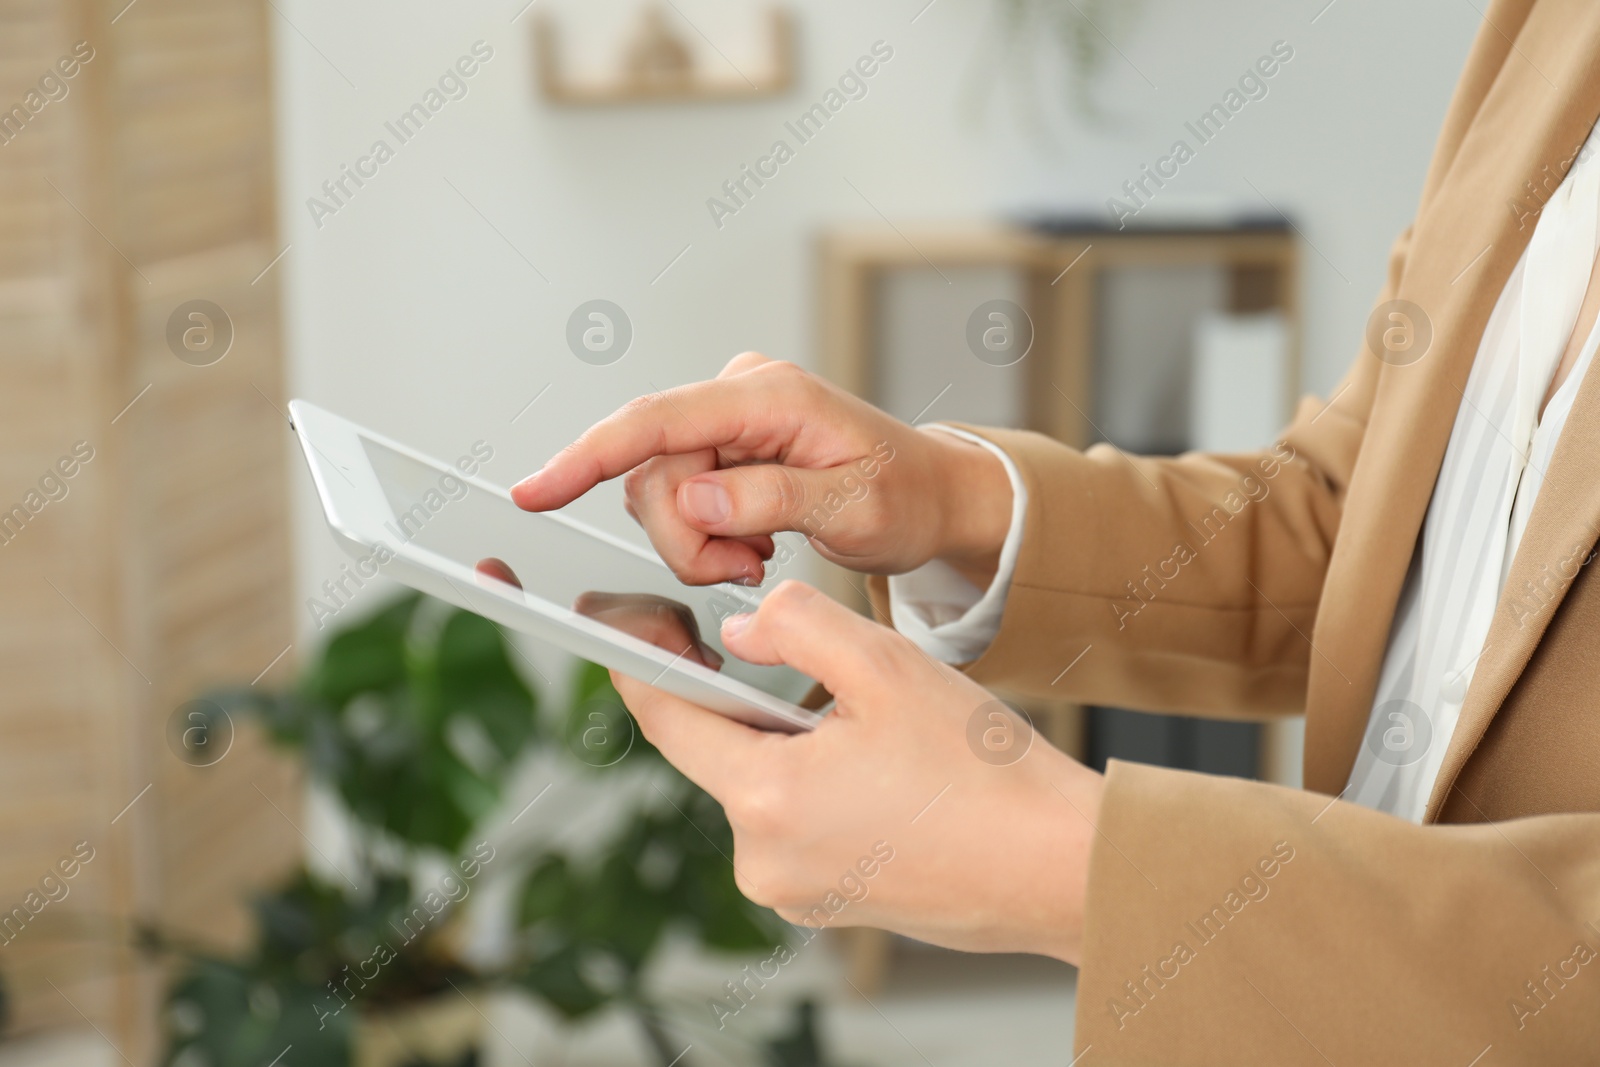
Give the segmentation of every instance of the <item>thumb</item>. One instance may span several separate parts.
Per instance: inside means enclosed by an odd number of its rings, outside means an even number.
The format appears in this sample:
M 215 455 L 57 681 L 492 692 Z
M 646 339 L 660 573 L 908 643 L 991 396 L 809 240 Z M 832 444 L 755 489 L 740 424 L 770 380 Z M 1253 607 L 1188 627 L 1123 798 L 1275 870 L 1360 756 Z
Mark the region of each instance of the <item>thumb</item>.
M 774 464 L 754 464 L 708 472 L 685 480 L 678 487 L 677 504 L 680 515 L 690 527 L 704 533 L 726 537 L 740 537 L 794 530 L 814 538 L 852 503 L 865 495 L 866 483 L 845 468 L 811 470 Z
M 742 659 L 760 665 L 787 665 L 819 682 L 838 699 L 847 701 L 899 686 L 897 679 L 915 654 L 906 639 L 800 582 L 784 581 L 763 600 L 755 613 L 731 616 L 724 622 L 721 635 L 726 648 Z

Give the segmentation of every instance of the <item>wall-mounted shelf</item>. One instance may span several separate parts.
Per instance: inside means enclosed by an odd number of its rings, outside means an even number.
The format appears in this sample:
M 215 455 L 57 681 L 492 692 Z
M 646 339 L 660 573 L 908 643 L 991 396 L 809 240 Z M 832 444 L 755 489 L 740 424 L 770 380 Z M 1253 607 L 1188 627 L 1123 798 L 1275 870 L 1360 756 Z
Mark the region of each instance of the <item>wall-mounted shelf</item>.
M 532 23 L 541 94 L 552 103 L 571 106 L 610 106 L 643 102 L 711 102 L 744 100 L 779 95 L 792 86 L 796 61 L 793 23 L 787 11 L 775 7 L 768 12 L 769 59 L 762 69 L 720 74 L 695 69 L 691 62 L 676 68 L 641 69 L 624 63 L 620 71 L 603 80 L 574 78 L 564 69 L 558 28 L 550 17 L 541 15 Z M 674 45 L 669 39 L 661 43 L 669 50 Z

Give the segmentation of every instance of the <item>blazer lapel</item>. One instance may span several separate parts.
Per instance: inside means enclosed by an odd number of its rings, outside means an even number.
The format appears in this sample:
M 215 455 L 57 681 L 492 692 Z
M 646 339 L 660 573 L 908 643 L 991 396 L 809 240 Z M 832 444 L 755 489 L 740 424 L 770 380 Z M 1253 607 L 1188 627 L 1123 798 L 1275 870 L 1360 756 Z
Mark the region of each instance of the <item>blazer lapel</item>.
M 1320 655 L 1313 655 L 1308 706 L 1306 780 L 1308 787 L 1332 794 L 1344 788 L 1365 730 L 1387 639 L 1390 620 L 1420 531 L 1468 375 L 1490 313 L 1532 234 L 1536 220 L 1515 209 L 1521 203 L 1534 211 L 1550 193 L 1539 187 L 1582 145 L 1600 109 L 1600 6 L 1586 0 L 1540 0 L 1527 15 L 1442 177 L 1430 173 L 1432 196 L 1418 217 L 1397 296 L 1421 309 L 1433 326 L 1433 348 L 1415 364 L 1384 366 L 1350 488 L 1313 638 Z M 1505 694 L 1488 695 L 1527 661 L 1507 645 L 1491 664 L 1480 664 L 1446 761 L 1449 782 L 1475 742 Z M 1558 482 L 1552 469 L 1523 544 L 1534 541 L 1535 526 L 1563 504 L 1579 471 L 1565 472 Z M 1579 401 L 1594 400 L 1593 415 L 1575 405 L 1564 438 L 1586 417 L 1600 436 L 1600 383 L 1587 382 Z M 1579 507 L 1564 530 L 1539 531 L 1539 545 L 1570 539 Z M 1479 47 L 1493 47 L 1494 26 L 1484 29 Z M 1552 465 L 1573 453 L 1563 439 Z M 1529 652 L 1538 639 L 1519 632 Z
M 1600 482 L 1594 459 L 1600 455 L 1600 374 L 1592 368 L 1583 380 L 1549 465 L 1525 533 L 1519 544 L 1460 715 L 1431 795 L 1424 820 L 1435 822 L 1463 768 L 1529 662 L 1549 624 L 1600 535 Z
M 1424 816 L 1426 822 L 1436 821 L 1459 775 L 1530 660 L 1579 568 L 1600 535 L 1600 482 L 1593 460 L 1600 452 L 1600 374 L 1590 372 L 1581 383 L 1517 552 Z M 1540 19 L 1538 10 L 1518 45 L 1562 87 L 1569 103 L 1561 120 L 1553 123 L 1561 159 L 1567 159 L 1588 134 L 1600 112 L 1600 6 L 1587 4 L 1559 19 Z

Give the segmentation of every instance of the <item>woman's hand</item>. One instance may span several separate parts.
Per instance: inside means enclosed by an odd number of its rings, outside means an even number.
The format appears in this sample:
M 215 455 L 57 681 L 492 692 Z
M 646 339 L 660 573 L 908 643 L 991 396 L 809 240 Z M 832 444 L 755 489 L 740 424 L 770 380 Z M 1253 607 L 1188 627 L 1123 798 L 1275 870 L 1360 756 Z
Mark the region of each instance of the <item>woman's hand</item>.
M 1011 519 L 1011 488 L 1002 463 L 985 449 L 951 435 L 914 429 L 796 366 L 747 352 L 731 361 L 718 378 L 639 398 L 604 420 L 511 491 L 522 508 L 539 512 L 563 507 L 600 482 L 626 474 L 627 510 L 643 526 L 656 550 L 683 582 L 700 585 L 731 581 L 758 585 L 774 548 L 769 535 L 785 530 L 803 532 L 826 558 L 852 569 L 872 573 L 905 573 L 934 558 L 943 558 L 982 583 L 992 574 Z
M 811 733 L 792 735 L 760 732 L 624 676 L 612 677 L 647 738 L 677 767 L 721 802 L 733 827 L 735 876 L 744 894 L 802 925 L 871 925 L 964 950 L 1032 952 L 1077 962 L 1081 944 L 1087 863 L 1099 809 L 1102 777 L 1053 749 L 979 686 L 949 667 L 936 664 L 892 630 L 876 625 L 802 584 L 785 581 L 750 615 L 732 616 L 721 631 L 726 648 L 752 663 L 789 665 L 823 683 L 837 698 L 836 709 Z

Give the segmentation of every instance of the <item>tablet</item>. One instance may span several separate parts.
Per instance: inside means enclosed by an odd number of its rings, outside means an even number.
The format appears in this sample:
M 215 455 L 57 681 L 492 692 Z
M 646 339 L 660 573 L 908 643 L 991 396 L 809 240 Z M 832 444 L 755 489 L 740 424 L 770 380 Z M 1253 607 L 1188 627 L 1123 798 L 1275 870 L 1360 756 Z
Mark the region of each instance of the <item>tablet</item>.
M 757 666 L 735 658 L 720 643 L 720 620 L 733 612 L 754 610 L 762 591 L 732 585 L 684 586 L 655 553 L 560 512 L 528 513 L 514 505 L 507 490 L 362 427 L 303 400 L 293 400 L 289 410 L 328 523 L 341 544 L 369 568 L 440 599 L 750 725 L 769 730 L 796 732 L 813 728 L 824 714 L 798 706 L 815 683 L 788 667 Z

